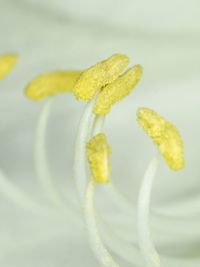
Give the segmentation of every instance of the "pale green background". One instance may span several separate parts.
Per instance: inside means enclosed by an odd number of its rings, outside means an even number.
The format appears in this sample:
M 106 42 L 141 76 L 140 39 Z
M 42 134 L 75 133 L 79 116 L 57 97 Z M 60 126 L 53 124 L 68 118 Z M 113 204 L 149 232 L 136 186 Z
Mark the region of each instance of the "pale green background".
M 151 107 L 176 124 L 182 135 L 185 145 L 186 168 L 181 172 L 173 173 L 161 162 L 153 193 L 153 205 L 167 210 L 171 213 L 194 211 L 200 212 L 200 182 L 199 178 L 200 125 L 200 79 L 199 75 L 200 65 L 200 4 L 199 0 L 139 1 L 110 1 L 104 0 L 96 1 L 14 0 L 0 0 L 0 54 L 11 51 L 19 55 L 18 65 L 0 85 L 0 165 L 10 179 L 38 199 L 43 199 L 44 197 L 37 183 L 33 160 L 34 136 L 37 119 L 43 104 L 29 101 L 23 95 L 23 88 L 34 76 L 44 71 L 58 69 L 83 69 L 117 52 L 128 54 L 132 65 L 140 62 L 144 68 L 144 76 L 132 95 L 114 107 L 107 120 L 106 131 L 113 151 L 112 160 L 112 178 L 122 191 L 136 205 L 137 195 L 142 176 L 149 161 L 155 153 L 153 145 L 137 125 L 135 113 L 136 109 L 141 106 Z M 39 215 L 23 210 L 7 200 L 1 193 L 0 201 L 0 267 L 58 267 L 99 266 L 89 248 L 85 232 L 60 217 Z M 73 146 L 78 122 L 85 104 L 76 102 L 70 94 L 57 97 L 49 126 L 48 149 L 52 171 L 58 184 L 66 195 L 77 203 L 77 198 L 72 177 Z M 166 246 L 162 251 L 181 259 L 180 265 L 171 262 L 168 267 L 191 267 L 200 265 L 200 230 L 198 226 L 195 238 L 181 242 L 174 237 L 174 245 Z M 104 211 L 105 205 L 101 206 L 103 198 L 102 194 L 98 194 L 100 206 Z M 154 230 L 154 238 L 158 240 L 162 238 Z M 198 215 L 193 220 L 198 223 Z M 122 266 L 130 266 L 126 263 Z

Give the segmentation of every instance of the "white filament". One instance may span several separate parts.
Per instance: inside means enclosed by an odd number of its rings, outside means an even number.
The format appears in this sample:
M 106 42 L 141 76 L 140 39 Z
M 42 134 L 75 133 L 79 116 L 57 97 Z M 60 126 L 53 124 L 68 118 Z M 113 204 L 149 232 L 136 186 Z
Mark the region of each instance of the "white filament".
M 51 110 L 53 99 L 56 97 L 50 97 L 43 108 L 39 118 L 36 133 L 35 156 L 35 162 L 37 174 L 38 179 L 41 186 L 46 195 L 55 208 L 61 208 L 64 214 L 74 221 L 80 225 L 80 217 L 71 203 L 68 203 L 56 186 L 50 172 L 48 162 L 46 151 L 46 139 L 47 127 Z
M 149 210 L 151 195 L 152 187 L 154 179 L 158 164 L 158 160 L 159 159 L 155 158 L 150 163 L 144 176 L 144 177 L 139 194 L 138 203 L 138 227 L 139 245 L 144 258 L 148 267 L 160 267 L 161 265 L 159 256 L 156 250 L 150 234 L 149 217 Z
M 51 96 L 45 104 L 39 118 L 36 133 L 35 154 L 35 162 L 37 174 L 37 177 L 42 188 L 46 195 L 49 199 L 55 206 L 59 206 L 62 203 L 60 199 L 60 194 L 56 191 L 56 187 L 54 183 L 50 173 L 48 164 L 47 159 L 45 146 L 47 126 L 53 100 L 53 96 L 52 98 Z
M 105 247 L 100 237 L 96 221 L 96 217 L 94 207 L 94 198 L 95 182 L 91 179 L 88 183 L 86 190 L 84 207 L 85 209 L 85 216 L 86 224 L 89 236 L 91 247 L 93 251 L 97 258 L 103 266 L 112 267 L 119 267 L 119 265 L 114 261 L 112 257 L 108 251 Z
M 81 204 L 84 198 L 85 190 L 87 182 L 86 166 L 85 151 L 85 146 L 88 138 L 90 134 L 90 127 L 93 120 L 94 115 L 93 117 L 92 111 L 94 104 L 96 100 L 95 96 L 87 105 L 83 114 L 80 121 L 78 132 L 76 139 L 75 147 L 74 166 L 73 165 L 74 171 L 74 177 Z

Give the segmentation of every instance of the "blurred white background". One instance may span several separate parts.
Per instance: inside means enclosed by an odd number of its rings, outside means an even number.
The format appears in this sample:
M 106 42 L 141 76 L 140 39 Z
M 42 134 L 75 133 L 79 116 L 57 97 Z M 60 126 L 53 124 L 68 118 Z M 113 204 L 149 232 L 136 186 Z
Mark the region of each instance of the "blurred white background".
M 138 107 L 145 106 L 152 108 L 176 124 L 182 135 L 185 146 L 186 168 L 178 173 L 173 173 L 161 162 L 154 189 L 152 204 L 156 207 L 168 209 L 172 213 L 200 209 L 199 155 L 200 147 L 199 137 L 200 133 L 199 121 L 200 85 L 199 71 L 200 67 L 200 4 L 199 0 L 139 1 L 132 0 L 116 1 L 102 1 L 8 0 L 0 0 L 0 54 L 7 52 L 15 52 L 20 56 L 15 69 L 0 84 L 0 165 L 11 180 L 38 199 L 45 199 L 37 181 L 34 166 L 33 151 L 37 119 L 44 103 L 32 102 L 24 97 L 23 90 L 28 81 L 41 72 L 60 69 L 83 69 L 115 53 L 123 53 L 129 55 L 131 64 L 141 63 L 144 68 L 143 78 L 132 94 L 114 107 L 106 122 L 106 130 L 112 149 L 112 170 L 113 180 L 123 193 L 128 196 L 134 205 L 137 203 L 137 195 L 142 176 L 149 161 L 155 153 L 153 145 L 137 125 L 135 112 Z M 36 214 L 18 207 L 4 197 L 3 192 L 0 198 L 0 267 L 28 267 L 83 266 L 99 266 L 89 248 L 86 236 L 83 230 L 59 216 L 48 216 Z M 70 95 L 60 95 L 55 101 L 49 126 L 47 143 L 52 172 L 57 184 L 68 198 L 78 205 L 72 173 L 72 164 L 74 152 L 74 143 L 79 119 L 85 104 L 78 102 Z M 197 228 L 196 240 L 175 243 L 174 247 L 169 244 L 164 252 L 182 258 L 181 266 L 200 266 L 200 233 Z M 100 209 L 104 210 L 102 191 L 98 195 Z M 172 260 L 169 267 L 177 266 Z M 154 230 L 154 238 L 159 238 Z

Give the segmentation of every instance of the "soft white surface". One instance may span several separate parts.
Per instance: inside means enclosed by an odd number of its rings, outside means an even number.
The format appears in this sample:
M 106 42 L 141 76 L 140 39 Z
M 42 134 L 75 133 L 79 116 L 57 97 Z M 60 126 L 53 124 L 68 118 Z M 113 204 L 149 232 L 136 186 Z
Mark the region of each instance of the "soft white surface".
M 188 1 L 173 0 L 167 1 L 113 1 L 91 1 L 19 0 L 0 0 L 0 53 L 11 51 L 19 53 L 19 61 L 16 67 L 8 77 L 0 83 L 0 164 L 11 180 L 33 195 L 37 200 L 46 201 L 36 181 L 33 158 L 33 146 L 37 119 L 43 103 L 33 103 L 23 97 L 23 89 L 27 82 L 40 72 L 55 69 L 79 69 L 84 68 L 116 52 L 128 54 L 131 60 L 131 64 L 140 63 L 144 66 L 144 74 L 141 82 L 130 97 L 114 107 L 106 122 L 106 129 L 113 152 L 112 159 L 112 169 L 113 179 L 119 188 L 136 204 L 138 190 L 142 176 L 149 161 L 154 154 L 154 149 L 150 141 L 136 124 L 135 113 L 138 106 L 150 106 L 176 124 L 182 134 L 185 145 L 186 168 L 181 172 L 173 173 L 161 162 L 153 192 L 153 207 L 166 207 L 169 213 L 200 211 L 199 182 L 199 173 L 200 129 L 199 124 L 200 80 L 199 76 L 200 60 L 200 18 L 199 14 L 200 2 L 196 0 Z M 0 213 L 0 265 L 4 267 L 46 267 L 83 266 L 99 266 L 91 252 L 84 231 L 60 215 L 44 215 L 31 213 L 19 208 L 6 200 L 1 192 Z M 84 104 L 76 102 L 71 95 L 63 95 L 58 97 L 53 106 L 53 112 L 49 125 L 48 149 L 52 170 L 58 185 L 68 198 L 78 206 L 77 198 L 72 177 L 72 165 L 75 136 L 79 120 Z M 153 227 L 153 236 L 161 244 L 160 249 L 163 253 L 181 257 L 181 263 L 177 263 L 180 258 L 169 260 L 168 267 L 184 266 L 188 267 L 199 266 L 200 234 L 198 228 L 193 227 L 193 238 L 186 238 L 183 234 L 182 242 L 172 235 L 165 238 L 165 229 Z M 105 214 L 109 215 L 111 207 L 102 196 L 103 191 L 99 190 L 98 203 Z M 182 229 L 181 219 L 173 222 L 175 229 Z M 118 210 L 111 213 L 117 219 L 123 220 Z M 190 232 L 190 224 L 185 220 L 185 231 Z M 162 244 L 168 237 L 171 242 Z M 193 225 L 199 225 L 196 217 Z M 173 223 L 168 223 L 166 227 L 170 227 Z M 133 232 L 133 237 L 138 234 Z M 122 266 L 130 266 L 126 263 Z

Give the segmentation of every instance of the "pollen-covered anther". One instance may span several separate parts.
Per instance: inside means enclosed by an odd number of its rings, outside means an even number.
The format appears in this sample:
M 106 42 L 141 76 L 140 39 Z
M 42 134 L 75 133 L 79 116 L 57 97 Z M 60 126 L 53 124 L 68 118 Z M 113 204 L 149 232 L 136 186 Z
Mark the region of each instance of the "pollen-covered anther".
M 50 96 L 61 93 L 72 91 L 74 85 L 79 77 L 81 73 L 80 71 L 56 71 L 54 72 L 50 72 L 42 74 L 37 77 L 30 82 L 29 83 L 25 89 L 25 95 L 29 98 L 33 100 L 39 100 L 44 98 Z
M 5 54 L 1 56 L 0 57 L 0 80 L 2 80 L 12 69 L 15 65 L 17 60 L 17 56 L 14 54 Z
M 161 154 L 170 168 L 175 171 L 180 169 L 184 167 L 183 144 L 181 137 L 176 127 L 171 123 L 160 116 L 152 110 L 148 108 L 139 108 L 137 112 L 137 116 L 139 125 L 143 128 L 153 141 L 158 147 Z
M 101 133 L 96 135 L 87 143 L 86 148 L 86 154 L 90 169 L 93 178 L 96 183 L 104 184 L 109 182 L 110 176 L 110 166 L 109 157 L 111 153 L 111 149 L 107 142 L 107 140 L 105 134 Z
M 100 89 L 104 86 L 112 82 L 118 77 L 121 72 L 127 65 L 129 61 L 128 57 L 125 55 L 119 54 L 115 54 L 110 57 L 104 61 L 100 62 L 84 71 L 81 75 L 74 87 L 73 92 L 76 98 L 80 100 L 89 100 L 95 95 L 96 91 Z
M 94 107 L 93 112 L 98 115 L 103 115 L 107 114 L 110 110 L 111 106 L 115 103 L 119 101 L 128 95 L 140 79 L 142 74 L 142 67 L 139 65 L 135 65 L 135 66 L 129 69 L 123 74 L 120 76 L 114 81 L 103 88 L 98 97 Z

